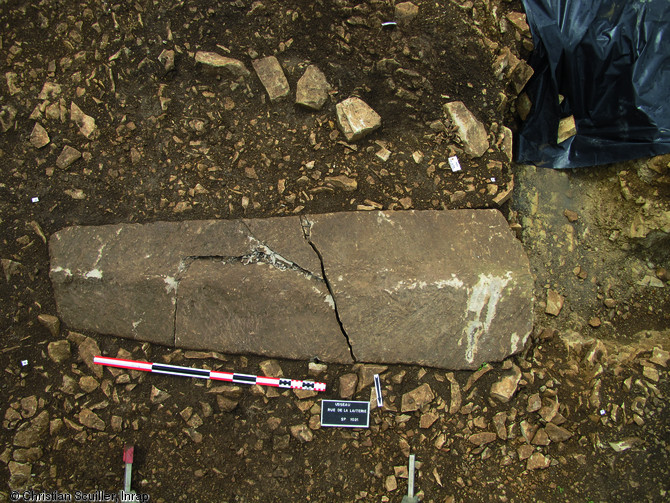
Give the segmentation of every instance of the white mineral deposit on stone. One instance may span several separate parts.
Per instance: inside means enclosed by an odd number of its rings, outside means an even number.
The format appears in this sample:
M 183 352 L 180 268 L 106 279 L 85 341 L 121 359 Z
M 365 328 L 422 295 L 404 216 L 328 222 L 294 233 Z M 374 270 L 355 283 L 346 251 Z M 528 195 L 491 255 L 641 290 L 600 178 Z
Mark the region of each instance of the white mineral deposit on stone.
M 502 291 L 507 284 L 511 279 L 513 273 L 509 270 L 504 277 L 482 274 L 479 275 L 479 279 L 470 293 L 466 314 L 468 318 L 468 312 L 475 313 L 475 318 L 468 322 L 466 327 L 467 343 L 465 358 L 469 363 L 473 363 L 475 355 L 478 349 L 478 343 L 482 334 L 488 331 L 495 315 L 497 304 L 500 300 Z M 482 312 L 486 306 L 486 313 L 485 320 L 481 322 Z
M 327 294 L 324 300 L 330 306 L 332 310 L 335 310 L 335 305 L 333 297 L 329 294 Z
M 58 267 L 52 268 L 50 272 L 53 273 L 64 272 L 67 277 L 72 276 L 71 270 L 68 268 L 63 268 L 60 266 L 56 266 Z
M 452 275 L 452 278 L 448 280 L 439 280 L 433 284 L 439 289 L 447 287 L 458 288 L 463 288 L 463 282 L 454 275 Z
M 176 279 L 170 276 L 164 277 L 164 281 L 166 285 L 165 289 L 168 294 L 173 291 L 176 292 L 178 287 L 179 283 Z
M 102 271 L 96 268 L 89 271 L 84 276 L 88 279 L 102 279 Z
M 511 351 L 512 353 L 516 353 L 518 349 L 519 337 L 516 333 L 512 333 L 510 337 L 511 341 Z
M 132 323 L 133 329 L 134 330 L 141 324 L 143 320 L 139 320 L 137 321 L 136 321 Z
M 381 225 L 384 222 L 391 224 L 393 227 L 396 224 L 386 213 L 382 212 L 378 212 L 377 215 L 377 223 Z

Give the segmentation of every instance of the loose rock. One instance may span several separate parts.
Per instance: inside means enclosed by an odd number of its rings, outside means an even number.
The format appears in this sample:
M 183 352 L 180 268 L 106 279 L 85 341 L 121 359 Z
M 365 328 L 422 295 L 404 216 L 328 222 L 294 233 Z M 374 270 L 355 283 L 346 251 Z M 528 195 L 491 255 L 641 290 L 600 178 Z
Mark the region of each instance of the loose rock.
M 19 463 L 11 460 L 8 464 L 10 474 L 9 487 L 14 490 L 24 487 L 31 479 L 32 465 L 24 463 Z
M 45 129 L 39 123 L 35 123 L 35 125 L 32 131 L 30 138 L 30 142 L 34 147 L 38 149 L 43 147 L 47 145 L 50 141 L 49 135 Z
M 298 104 L 314 110 L 320 110 L 328 99 L 328 94 L 331 88 L 330 84 L 328 83 L 324 74 L 314 65 L 308 66 L 303 75 L 298 81 L 296 89 L 296 104 Z
M 84 337 L 82 341 L 78 345 L 78 352 L 81 359 L 98 378 L 102 378 L 103 374 L 103 366 L 94 364 L 93 357 L 101 354 L 100 348 L 95 340 L 89 337 Z
M 95 429 L 100 431 L 104 431 L 105 427 L 105 422 L 96 414 L 88 408 L 83 408 L 79 414 L 78 421 L 83 425 L 89 428 Z
M 495 441 L 497 437 L 496 433 L 490 432 L 482 432 L 480 433 L 473 434 L 468 437 L 468 439 L 470 442 L 478 446 L 482 446 Z
M 337 104 L 336 109 L 338 124 L 347 141 L 356 141 L 373 132 L 381 126 L 381 118 L 372 108 L 359 98 L 355 97 L 351 97 Z
M 545 313 L 555 316 L 558 316 L 563 306 L 564 301 L 564 297 L 559 294 L 553 290 L 547 290 L 547 300 L 546 304 Z
M 56 160 L 56 164 L 59 168 L 64 169 L 68 167 L 77 160 L 82 157 L 81 152 L 74 148 L 66 145 L 61 153 Z
M 313 440 L 313 434 L 311 430 L 305 425 L 301 424 L 302 425 L 290 426 L 291 435 L 295 438 L 303 442 L 309 442 Z
M 354 395 L 358 381 L 358 375 L 350 373 L 340 376 L 339 381 L 339 394 L 341 398 L 346 399 L 350 398 Z
M 56 363 L 61 363 L 70 358 L 71 354 L 71 350 L 69 341 L 65 340 L 50 342 L 47 347 L 47 351 L 50 358 Z
M 232 76 L 239 77 L 245 77 L 249 75 L 249 71 L 241 61 L 223 56 L 213 52 L 198 51 L 195 56 L 196 62 L 215 67 L 224 69 L 229 72 Z
M 47 411 L 43 411 L 28 423 L 21 426 L 14 436 L 13 445 L 19 447 L 31 447 L 41 441 L 49 426 L 49 415 Z
M 411 21 L 418 15 L 419 11 L 419 7 L 411 2 L 402 2 L 395 5 L 395 17 L 398 21 L 407 23 Z
M 558 442 L 562 442 L 567 440 L 572 437 L 572 433 L 566 429 L 553 423 L 548 423 L 544 429 L 551 441 Z
M 476 119 L 474 115 L 469 111 L 463 103 L 459 101 L 444 104 L 444 110 L 447 116 L 456 128 L 457 134 L 461 141 L 466 152 L 473 157 L 477 158 L 483 155 L 489 149 L 488 135 L 484 125 Z
M 53 337 L 58 337 L 60 334 L 60 321 L 58 317 L 52 315 L 44 314 L 39 314 L 38 317 L 38 321 L 44 326 L 48 329 Z
M 327 177 L 324 179 L 325 183 L 332 186 L 332 187 L 341 189 L 347 192 L 351 192 L 357 190 L 358 184 L 356 180 L 345 175 L 337 175 L 339 176 Z
M 521 378 L 521 370 L 515 365 L 513 365 L 513 373 L 502 377 L 501 379 L 492 385 L 490 393 L 492 397 L 493 397 L 506 404 L 512 397 L 516 393 L 517 387 Z
M 549 467 L 550 463 L 550 459 L 545 456 L 539 452 L 534 452 L 528 460 L 526 467 L 527 470 L 544 469 Z
M 427 382 L 417 388 L 403 395 L 401 403 L 401 412 L 408 412 L 418 410 L 425 405 L 429 403 L 435 398 L 431 388 Z
M 571 116 L 560 119 L 558 130 L 557 137 L 557 143 L 559 144 L 576 135 L 577 133 L 575 121 L 574 116 Z
M 169 72 L 169 71 L 174 69 L 175 63 L 174 65 L 175 51 L 173 50 L 164 49 L 158 57 L 159 62 L 164 65 L 165 72 Z
M 271 101 L 275 101 L 288 95 L 290 91 L 289 85 L 283 70 L 277 58 L 273 56 L 264 58 L 253 61 L 252 65 L 258 76 L 265 88 Z
M 80 133 L 84 135 L 87 138 L 91 138 L 95 135 L 97 128 L 94 118 L 86 114 L 73 102 L 71 102 L 70 115 L 70 119 L 76 123 L 79 127 Z

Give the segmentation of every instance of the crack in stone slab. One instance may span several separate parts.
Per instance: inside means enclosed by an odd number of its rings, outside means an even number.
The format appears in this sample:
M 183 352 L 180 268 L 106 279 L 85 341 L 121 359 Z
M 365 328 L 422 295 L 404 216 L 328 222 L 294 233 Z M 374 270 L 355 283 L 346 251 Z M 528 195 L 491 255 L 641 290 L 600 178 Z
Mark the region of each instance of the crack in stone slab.
M 179 297 L 178 290 L 180 282 L 187 273 L 191 265 L 197 261 L 207 261 L 218 262 L 222 264 L 239 263 L 246 265 L 261 263 L 267 264 L 276 269 L 283 271 L 292 271 L 297 272 L 308 279 L 312 279 L 325 284 L 332 300 L 332 305 L 337 317 L 336 307 L 329 286 L 324 279 L 275 252 L 264 243 L 255 237 L 248 225 L 242 220 L 242 224 L 248 229 L 248 237 L 252 244 L 252 252 L 241 256 L 207 255 L 201 255 L 188 256 L 181 259 L 175 277 L 167 276 L 165 280 L 168 290 L 174 290 L 173 305 L 173 346 L 177 347 L 177 324 L 178 302 Z M 322 268 L 323 275 L 323 263 Z
M 354 353 L 352 345 L 348 334 L 345 329 L 340 317 L 334 293 L 325 271 L 325 267 L 323 257 L 317 247 L 311 240 L 311 229 L 312 223 L 306 218 L 301 216 L 300 219 L 303 234 L 306 240 L 318 257 L 321 267 L 323 279 L 327 288 L 333 304 L 333 307 L 337 321 L 343 336 L 344 336 L 348 346 L 351 357 L 354 362 L 358 361 Z

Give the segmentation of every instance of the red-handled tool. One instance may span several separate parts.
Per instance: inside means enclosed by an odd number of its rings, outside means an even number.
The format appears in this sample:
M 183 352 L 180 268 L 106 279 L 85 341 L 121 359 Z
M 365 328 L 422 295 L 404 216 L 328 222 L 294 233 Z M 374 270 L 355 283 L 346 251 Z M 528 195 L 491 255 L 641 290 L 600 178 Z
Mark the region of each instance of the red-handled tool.
M 125 445 L 123 453 L 123 460 L 125 464 L 124 494 L 135 494 L 135 492 L 131 490 L 132 466 L 134 453 L 134 445 Z

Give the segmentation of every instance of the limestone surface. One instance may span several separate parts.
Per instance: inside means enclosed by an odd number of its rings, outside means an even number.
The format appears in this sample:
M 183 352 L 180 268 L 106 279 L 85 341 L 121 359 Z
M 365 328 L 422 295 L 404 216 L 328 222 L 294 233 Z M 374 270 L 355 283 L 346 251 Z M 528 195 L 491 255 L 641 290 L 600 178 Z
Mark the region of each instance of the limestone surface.
M 381 118 L 372 108 L 359 98 L 355 97 L 351 97 L 337 104 L 336 109 L 337 117 L 339 126 L 348 141 L 355 141 L 360 139 L 377 129 L 381 126 Z
M 325 103 L 328 97 L 328 93 L 331 88 L 324 74 L 314 65 L 310 65 L 305 71 L 302 77 L 298 80 L 296 91 L 296 103 L 314 110 L 320 110 Z
M 210 66 L 219 68 L 223 68 L 226 70 L 232 75 L 236 77 L 244 77 L 249 75 L 249 71 L 242 62 L 236 59 L 223 56 L 213 52 L 202 51 L 198 51 L 195 55 L 196 62 Z
M 461 101 L 456 101 L 444 104 L 444 110 L 446 115 L 454 126 L 466 152 L 473 157 L 480 157 L 486 152 L 489 147 L 488 136 L 484 126 L 467 108 Z
M 330 362 L 410 363 L 450 369 L 478 368 L 483 362 L 500 360 L 523 348 L 532 327 L 532 280 L 526 256 L 497 209 L 449 211 L 361 212 L 250 220 L 165 222 L 66 228 L 50 237 L 51 277 L 60 316 L 70 328 L 100 332 L 177 347 Z
M 290 91 L 289 85 L 283 70 L 277 58 L 273 56 L 270 56 L 253 61 L 252 65 L 258 76 L 265 88 L 271 101 L 275 101 L 288 95 Z

